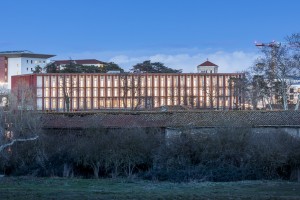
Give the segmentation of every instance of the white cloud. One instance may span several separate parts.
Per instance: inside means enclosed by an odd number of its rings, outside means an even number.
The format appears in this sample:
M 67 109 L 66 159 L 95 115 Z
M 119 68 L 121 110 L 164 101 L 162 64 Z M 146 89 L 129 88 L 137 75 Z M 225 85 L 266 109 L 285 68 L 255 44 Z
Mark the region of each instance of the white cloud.
M 166 66 L 177 69 L 183 69 L 183 72 L 196 72 L 196 66 L 204 62 L 208 59 L 219 66 L 219 72 L 234 72 L 246 70 L 250 66 L 252 65 L 253 61 L 257 58 L 257 54 L 253 53 L 249 53 L 241 51 L 227 52 L 220 51 L 206 54 L 203 53 L 191 55 L 193 54 L 156 54 L 148 56 L 139 56 L 139 57 L 124 55 L 120 55 L 112 57 L 109 61 L 115 62 L 126 69 L 128 69 L 135 64 L 146 60 L 150 60 L 153 62 L 163 62 Z

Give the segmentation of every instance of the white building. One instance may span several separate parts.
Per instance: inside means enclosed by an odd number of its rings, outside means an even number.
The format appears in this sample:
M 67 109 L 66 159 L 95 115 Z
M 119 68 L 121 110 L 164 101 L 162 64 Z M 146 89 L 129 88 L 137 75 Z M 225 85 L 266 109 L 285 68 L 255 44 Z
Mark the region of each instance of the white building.
M 33 70 L 34 70 L 36 66 L 39 66 L 43 68 L 46 64 L 50 62 L 49 58 L 56 56 L 54 55 L 44 54 L 40 54 L 34 53 L 26 50 L 24 51 L 8 51 L 0 52 L 0 85 L 4 88 L 11 89 L 11 76 L 16 75 L 27 74 L 31 74 Z
M 300 83 L 295 83 L 291 85 L 289 89 L 289 103 L 295 104 L 299 101 L 298 100 L 300 93 Z
M 52 63 L 55 64 L 59 69 L 63 69 L 65 65 L 72 64 L 74 64 L 86 66 L 95 66 L 100 68 L 104 67 L 105 62 L 100 61 L 95 59 L 83 59 L 79 60 L 56 60 Z
M 218 66 L 215 64 L 207 60 L 207 61 L 197 66 L 197 72 L 200 73 L 218 73 Z

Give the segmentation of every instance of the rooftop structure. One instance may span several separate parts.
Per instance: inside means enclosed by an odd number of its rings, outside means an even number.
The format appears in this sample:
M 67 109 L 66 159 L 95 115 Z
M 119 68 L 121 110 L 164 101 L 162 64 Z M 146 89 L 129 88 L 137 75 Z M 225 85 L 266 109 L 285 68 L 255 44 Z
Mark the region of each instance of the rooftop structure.
M 46 59 L 56 56 L 54 55 L 46 54 L 42 54 L 34 53 L 30 51 L 26 50 L 21 50 L 19 51 L 2 51 L 0 52 L 0 56 L 1 56 L 9 58 L 28 57 L 26 58 L 42 58 Z
M 215 64 L 207 60 L 208 61 L 206 61 L 203 63 L 197 66 L 197 72 L 200 73 L 218 73 L 218 65 Z

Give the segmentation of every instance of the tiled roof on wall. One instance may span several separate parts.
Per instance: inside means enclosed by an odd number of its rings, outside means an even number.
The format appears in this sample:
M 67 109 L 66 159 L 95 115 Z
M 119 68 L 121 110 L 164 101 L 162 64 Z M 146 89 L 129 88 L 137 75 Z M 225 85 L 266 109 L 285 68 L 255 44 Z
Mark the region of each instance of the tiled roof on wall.
M 300 126 L 300 111 L 171 111 L 169 112 L 107 112 L 85 113 L 51 113 L 43 115 L 44 124 L 44 128 L 87 128 L 91 127 L 116 128 L 157 127 L 163 128 L 168 127 L 183 127 L 187 126 L 202 127 L 249 127 L 272 126 Z

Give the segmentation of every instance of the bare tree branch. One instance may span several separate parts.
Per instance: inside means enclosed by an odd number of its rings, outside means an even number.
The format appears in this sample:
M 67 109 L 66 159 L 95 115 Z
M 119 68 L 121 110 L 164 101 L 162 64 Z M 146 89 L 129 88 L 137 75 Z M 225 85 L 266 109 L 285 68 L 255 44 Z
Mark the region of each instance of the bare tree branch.
M 1 152 L 6 148 L 13 145 L 14 143 L 19 142 L 32 141 L 38 139 L 39 136 L 37 136 L 30 138 L 22 139 L 18 138 L 20 139 L 13 139 L 10 143 L 4 144 L 0 146 L 0 152 Z

